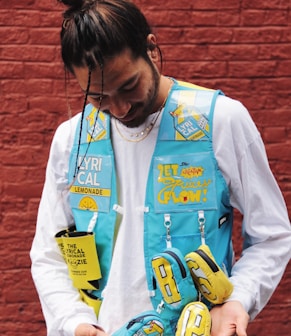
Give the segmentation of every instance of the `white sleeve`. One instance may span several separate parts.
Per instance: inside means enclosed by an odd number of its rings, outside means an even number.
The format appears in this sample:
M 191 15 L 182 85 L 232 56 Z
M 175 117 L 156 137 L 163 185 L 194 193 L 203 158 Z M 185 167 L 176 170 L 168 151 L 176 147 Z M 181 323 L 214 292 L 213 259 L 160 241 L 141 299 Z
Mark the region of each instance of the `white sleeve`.
M 77 119 L 76 117 L 71 120 L 64 123 L 58 128 L 52 142 L 46 173 L 46 178 L 39 208 L 35 235 L 30 253 L 32 264 L 31 270 L 35 285 L 38 292 L 43 312 L 47 325 L 48 335 L 74 335 L 74 330 L 79 323 L 85 323 L 96 324 L 96 317 L 92 309 L 81 301 L 77 290 L 72 286 L 72 282 L 68 275 L 68 269 L 62 257 L 54 237 L 57 232 L 73 224 L 73 220 L 70 208 L 67 200 L 68 190 L 67 178 L 69 157 L 76 128 Z
M 232 268 L 231 280 L 234 285 L 234 291 L 229 300 L 237 300 L 241 302 L 252 319 L 263 309 L 277 286 L 290 259 L 291 251 L 291 235 L 290 224 L 285 203 L 278 186 L 270 169 L 261 137 L 248 112 L 239 102 L 226 97 L 220 96 L 217 101 L 214 119 L 214 134 L 213 141 L 214 149 L 220 168 L 229 187 L 232 206 L 240 211 L 243 215 L 242 234 L 244 241 L 242 255 Z

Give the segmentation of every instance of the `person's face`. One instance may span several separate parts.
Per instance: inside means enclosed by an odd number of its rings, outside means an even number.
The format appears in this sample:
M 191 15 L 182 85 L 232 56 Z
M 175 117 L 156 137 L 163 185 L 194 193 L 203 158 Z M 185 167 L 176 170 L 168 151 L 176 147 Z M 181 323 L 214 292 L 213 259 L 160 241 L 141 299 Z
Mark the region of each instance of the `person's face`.
M 141 57 L 135 59 L 128 48 L 110 60 L 106 59 L 103 71 L 103 91 L 102 88 L 102 74 L 100 68 L 94 69 L 91 74 L 91 82 L 88 95 L 88 101 L 98 108 L 101 98 L 101 110 L 108 113 L 128 127 L 135 127 L 141 125 L 151 113 L 155 112 L 159 107 L 157 104 L 157 98 L 159 87 L 160 75 L 155 64 L 155 58 L 151 58 L 151 54 L 149 51 L 149 62 Z M 85 93 L 88 79 L 88 68 L 84 67 L 80 68 L 75 67 L 74 71 L 76 78 Z

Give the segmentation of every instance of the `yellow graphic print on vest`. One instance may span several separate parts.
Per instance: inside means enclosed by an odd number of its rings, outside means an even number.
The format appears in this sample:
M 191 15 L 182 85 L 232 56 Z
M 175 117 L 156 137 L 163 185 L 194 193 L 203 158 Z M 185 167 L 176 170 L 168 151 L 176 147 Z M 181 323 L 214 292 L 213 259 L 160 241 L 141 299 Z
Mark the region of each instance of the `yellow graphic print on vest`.
M 86 196 L 81 199 L 79 204 L 79 208 L 85 210 L 98 211 L 98 207 L 97 204 L 93 198 L 88 196 Z
M 208 121 L 206 117 L 196 111 L 193 106 L 195 101 L 196 95 L 196 91 L 186 91 L 188 90 L 179 92 L 178 103 L 178 107 L 170 114 L 174 117 L 175 123 L 175 130 L 176 128 L 175 137 L 176 140 L 198 140 L 208 135 L 210 130 Z
M 94 106 L 86 119 L 87 121 L 87 142 L 96 141 L 103 139 L 106 137 L 106 130 L 105 123 L 106 117 L 103 112 L 99 111 L 98 116 L 95 114 L 97 114 L 97 110 Z

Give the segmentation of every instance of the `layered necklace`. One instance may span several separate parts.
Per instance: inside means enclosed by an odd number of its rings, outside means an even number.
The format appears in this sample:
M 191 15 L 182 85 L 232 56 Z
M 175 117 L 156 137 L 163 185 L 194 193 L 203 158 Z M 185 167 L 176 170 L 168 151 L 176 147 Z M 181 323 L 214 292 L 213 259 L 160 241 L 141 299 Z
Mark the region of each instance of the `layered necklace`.
M 147 120 L 146 125 L 141 131 L 137 132 L 129 132 L 127 127 L 123 125 L 122 124 L 121 122 L 116 119 L 114 119 L 116 129 L 121 138 L 129 142 L 139 142 L 145 139 L 150 133 L 154 127 L 166 103 L 172 84 L 171 84 L 168 92 L 164 101 L 160 107 L 157 112 L 149 116 Z
M 132 142 L 139 142 L 145 139 L 150 133 L 154 127 L 159 117 L 164 106 L 162 106 L 156 113 L 150 116 L 152 118 L 147 118 L 149 119 L 146 126 L 139 132 L 129 132 L 127 127 L 123 125 L 116 119 L 114 119 L 116 129 L 121 138 L 127 141 Z M 122 127 L 123 131 L 122 133 L 121 129 Z

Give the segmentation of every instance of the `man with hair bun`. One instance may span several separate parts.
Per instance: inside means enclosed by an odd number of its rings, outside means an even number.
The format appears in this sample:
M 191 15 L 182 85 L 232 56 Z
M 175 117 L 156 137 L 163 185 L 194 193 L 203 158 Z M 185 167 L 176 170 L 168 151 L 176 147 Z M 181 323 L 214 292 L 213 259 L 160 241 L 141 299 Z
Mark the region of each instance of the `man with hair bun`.
M 58 0 L 66 6 L 61 31 L 61 51 L 66 73 L 73 74 L 84 94 L 83 111 L 59 126 L 54 137 L 47 166 L 45 183 L 39 207 L 35 237 L 31 248 L 32 274 L 39 296 L 49 336 L 156 335 L 184 335 L 191 331 L 178 322 L 188 304 L 204 309 L 204 314 L 211 316 L 203 326 L 205 335 L 246 336 L 248 323 L 264 308 L 279 282 L 290 257 L 291 242 L 290 225 L 284 200 L 270 169 L 261 137 L 246 108 L 239 102 L 227 97 L 220 91 L 201 87 L 162 75 L 162 56 L 157 39 L 141 11 L 130 1 L 119 0 L 89 1 Z M 239 259 L 234 257 L 231 243 L 234 207 L 242 213 L 243 252 Z M 215 280 L 217 275 L 226 288 L 229 294 L 217 297 L 218 290 L 211 293 L 210 278 Z M 194 258 L 192 269 L 188 269 L 187 255 L 202 259 L 196 266 Z

